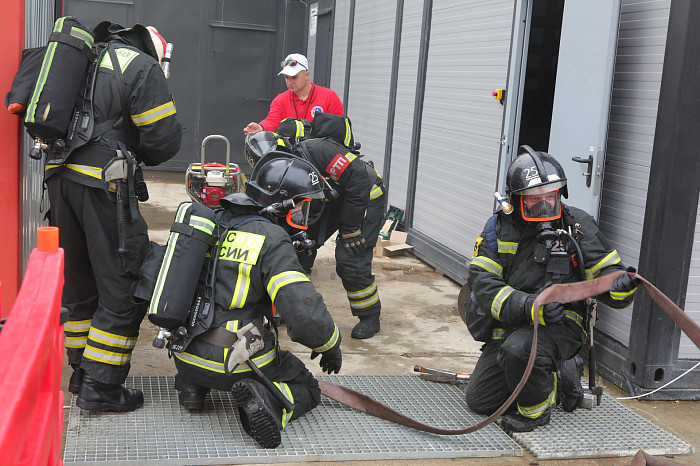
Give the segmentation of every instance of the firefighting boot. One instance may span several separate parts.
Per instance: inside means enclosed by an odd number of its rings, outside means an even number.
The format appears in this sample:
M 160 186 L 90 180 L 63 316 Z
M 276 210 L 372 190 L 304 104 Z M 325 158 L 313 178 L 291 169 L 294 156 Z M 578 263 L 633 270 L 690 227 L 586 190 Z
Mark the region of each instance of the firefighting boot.
M 264 448 L 275 448 L 281 444 L 282 414 L 282 409 L 269 392 L 262 384 L 250 379 L 245 379 L 234 384 L 232 388 L 233 396 L 238 406 L 242 426 L 246 433 Z
M 581 379 L 583 375 L 583 360 L 581 356 L 577 355 L 563 363 L 558 373 L 560 385 L 560 394 L 559 399 L 561 408 L 567 412 L 572 412 L 581 405 L 583 398 L 584 391 L 581 383 Z
M 80 389 L 82 385 L 84 376 L 84 370 L 80 369 L 79 364 L 71 364 L 73 371 L 70 378 L 68 387 L 68 391 L 73 394 L 79 394 Z
M 143 394 L 140 390 L 134 389 L 128 389 L 118 384 L 105 384 L 92 379 L 89 375 L 85 374 L 76 403 L 78 407 L 85 410 L 92 411 L 114 411 L 123 412 L 132 411 L 142 406 L 144 402 Z
M 351 337 L 357 339 L 367 339 L 371 337 L 380 330 L 380 312 L 369 314 L 370 315 L 359 316 L 360 322 L 355 325 L 351 333 Z
M 178 390 L 178 396 L 179 404 L 189 411 L 200 411 L 205 409 L 205 400 L 207 395 L 211 390 L 207 387 L 200 386 L 186 380 L 179 374 L 175 374 L 175 389 Z
M 543 426 L 549 424 L 551 417 L 551 405 L 546 411 L 536 418 L 529 418 L 522 415 L 516 411 L 505 414 L 501 419 L 501 428 L 508 433 L 515 432 L 528 432 L 532 431 L 537 427 Z

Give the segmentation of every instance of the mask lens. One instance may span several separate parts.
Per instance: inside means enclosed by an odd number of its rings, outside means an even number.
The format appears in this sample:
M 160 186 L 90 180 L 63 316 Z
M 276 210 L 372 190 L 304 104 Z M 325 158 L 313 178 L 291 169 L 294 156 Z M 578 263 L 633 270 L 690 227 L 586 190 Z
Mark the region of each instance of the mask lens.
M 294 208 L 289 210 L 286 217 L 287 224 L 295 229 L 304 230 L 308 228 L 309 209 L 310 207 L 311 199 L 307 198 L 297 203 Z
M 561 212 L 559 190 L 546 193 L 525 195 L 521 195 L 521 210 L 523 218 L 527 221 L 535 221 L 539 222 L 555 220 L 561 217 Z

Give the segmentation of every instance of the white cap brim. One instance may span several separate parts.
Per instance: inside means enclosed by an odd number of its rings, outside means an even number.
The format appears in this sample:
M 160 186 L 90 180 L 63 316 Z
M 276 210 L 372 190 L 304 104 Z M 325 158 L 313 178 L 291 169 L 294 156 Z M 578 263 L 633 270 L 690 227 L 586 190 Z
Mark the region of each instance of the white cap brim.
M 283 74 L 289 76 L 296 76 L 300 71 L 304 71 L 306 70 L 302 65 L 298 64 L 294 66 L 285 66 L 278 74 L 278 76 Z

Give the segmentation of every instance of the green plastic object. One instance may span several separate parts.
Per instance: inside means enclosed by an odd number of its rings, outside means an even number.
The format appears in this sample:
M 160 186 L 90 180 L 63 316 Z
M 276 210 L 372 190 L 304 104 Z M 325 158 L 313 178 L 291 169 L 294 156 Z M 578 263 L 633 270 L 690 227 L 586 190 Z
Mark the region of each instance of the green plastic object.
M 404 211 L 394 206 L 390 206 L 387 212 L 384 217 L 382 225 L 383 225 L 378 235 L 384 239 L 390 239 L 391 234 L 394 230 L 404 215 Z

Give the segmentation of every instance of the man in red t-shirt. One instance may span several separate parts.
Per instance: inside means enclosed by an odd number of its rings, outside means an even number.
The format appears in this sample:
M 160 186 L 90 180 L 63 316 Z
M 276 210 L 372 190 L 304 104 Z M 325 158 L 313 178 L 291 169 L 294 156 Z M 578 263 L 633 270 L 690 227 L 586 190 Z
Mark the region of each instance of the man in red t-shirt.
M 333 90 L 313 84 L 310 79 L 307 58 L 303 55 L 295 53 L 287 56 L 281 65 L 283 69 L 277 75 L 284 75 L 288 90 L 277 95 L 271 104 L 269 113 L 265 119 L 258 123 L 254 122 L 249 123 L 243 130 L 246 135 L 264 130 L 276 131 L 281 120 L 288 118 L 304 119 L 311 121 L 317 112 L 321 112 L 344 115 L 344 109 L 341 101 Z

